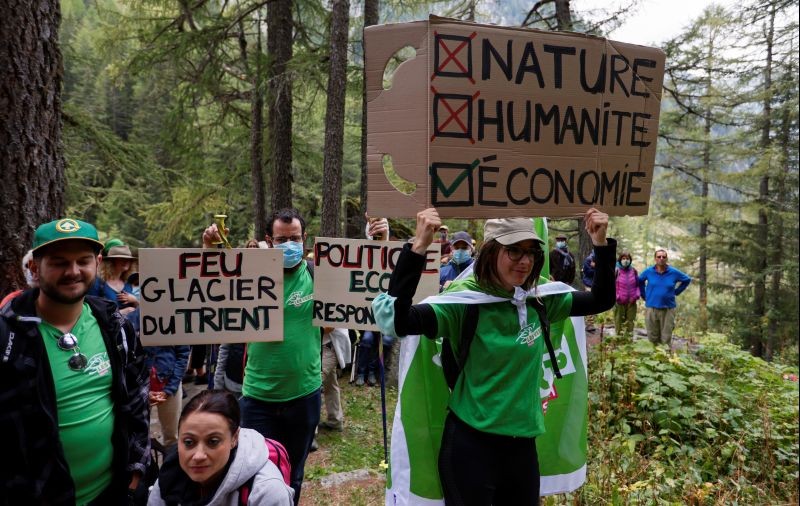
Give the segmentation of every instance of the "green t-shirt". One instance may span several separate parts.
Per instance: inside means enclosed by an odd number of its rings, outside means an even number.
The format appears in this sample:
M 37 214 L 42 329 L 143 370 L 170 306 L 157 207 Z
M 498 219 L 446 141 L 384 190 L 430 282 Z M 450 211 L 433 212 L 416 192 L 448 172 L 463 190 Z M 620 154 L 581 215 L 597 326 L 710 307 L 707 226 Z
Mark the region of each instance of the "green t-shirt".
M 304 262 L 298 269 L 290 273 L 285 271 L 284 280 L 284 338 L 283 342 L 257 343 L 248 343 L 247 360 L 242 391 L 243 395 L 267 402 L 284 402 L 308 395 L 321 387 L 320 330 L 312 325 L 313 295 L 313 280 Z
M 474 428 L 489 433 L 521 437 L 535 437 L 545 432 L 539 386 L 543 375 L 542 358 L 546 349 L 537 312 L 529 306 L 527 312 L 527 326 L 520 330 L 517 308 L 510 302 L 481 304 L 478 322 L 466 363 L 449 400 L 449 408 L 462 420 Z M 450 339 L 457 357 L 466 307 L 462 304 L 431 304 L 437 318 L 439 335 Z M 572 302 L 572 295 L 568 293 L 542 297 L 550 321 L 557 321 L 568 317 Z M 447 292 L 462 290 L 483 291 L 471 275 L 450 285 Z M 497 292 L 490 295 L 510 297 L 508 293 Z
M 44 321 L 38 327 L 43 338 L 51 369 L 56 392 L 59 433 L 65 456 L 75 487 L 77 505 L 83 505 L 94 499 L 111 484 L 113 455 L 112 438 L 114 423 L 113 402 L 111 398 L 112 376 L 111 365 L 99 326 L 88 305 L 84 303 L 82 313 L 71 332 L 77 337 L 79 350 L 87 357 L 87 365 L 82 371 L 74 371 L 69 368 L 68 361 L 74 352 L 59 349 L 57 343 L 63 332 Z

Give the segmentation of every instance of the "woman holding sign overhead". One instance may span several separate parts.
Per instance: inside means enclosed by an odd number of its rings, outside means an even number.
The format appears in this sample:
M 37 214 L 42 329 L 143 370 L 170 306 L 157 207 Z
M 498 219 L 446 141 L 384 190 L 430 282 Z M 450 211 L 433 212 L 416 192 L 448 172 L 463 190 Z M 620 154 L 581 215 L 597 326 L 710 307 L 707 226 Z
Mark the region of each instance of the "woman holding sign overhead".
M 452 387 L 440 450 L 438 466 L 446 505 L 538 504 L 540 478 L 535 439 L 545 431 L 539 388 L 543 375 L 543 355 L 547 351 L 555 362 L 554 352 L 547 338 L 549 322 L 601 312 L 613 307 L 615 300 L 614 271 L 616 241 L 606 238 L 608 215 L 591 208 L 584 215 L 585 227 L 592 239 L 597 258 L 597 267 L 592 291 L 584 293 L 554 290 L 545 295 L 536 288 L 544 263 L 543 242 L 534 231 L 532 219 L 520 218 L 486 220 L 483 242 L 475 262 L 473 274 L 451 284 L 442 296 L 433 297 L 418 305 L 411 304 L 425 262 L 425 252 L 442 222 L 435 208 L 417 213 L 416 235 L 400 255 L 388 289 L 373 302 L 375 317 L 382 331 L 394 335 L 423 334 L 432 339 L 445 336 L 455 358 L 455 375 L 451 375 Z

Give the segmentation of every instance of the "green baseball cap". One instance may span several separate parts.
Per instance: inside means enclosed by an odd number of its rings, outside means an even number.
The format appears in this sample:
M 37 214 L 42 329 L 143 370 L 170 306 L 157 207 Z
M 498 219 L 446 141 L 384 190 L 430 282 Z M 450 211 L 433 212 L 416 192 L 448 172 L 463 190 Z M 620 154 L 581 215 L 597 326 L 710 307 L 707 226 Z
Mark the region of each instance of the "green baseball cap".
M 83 221 L 67 218 L 61 218 L 41 225 L 35 230 L 32 250 L 34 254 L 43 247 L 62 240 L 79 239 L 91 242 L 98 253 L 103 247 L 103 243 L 99 240 L 96 228 L 92 225 Z

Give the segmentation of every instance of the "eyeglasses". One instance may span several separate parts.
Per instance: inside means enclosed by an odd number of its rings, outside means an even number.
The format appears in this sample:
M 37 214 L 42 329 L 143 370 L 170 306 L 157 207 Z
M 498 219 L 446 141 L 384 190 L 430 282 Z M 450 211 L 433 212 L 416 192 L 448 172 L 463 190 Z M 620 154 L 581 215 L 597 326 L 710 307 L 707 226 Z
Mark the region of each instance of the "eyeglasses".
M 668 257 L 665 255 L 656 255 L 656 257 L 654 258 L 661 259 L 665 259 Z
M 285 237 L 279 236 L 272 239 L 273 243 L 276 244 L 282 244 L 290 241 L 295 242 L 300 242 L 303 240 L 302 236 L 298 235 L 294 235 L 296 236 Z
M 534 261 L 538 258 L 543 257 L 543 252 L 540 248 L 526 249 L 514 246 L 504 246 L 506 252 L 509 259 L 516 262 L 522 259 L 523 255 L 527 256 L 529 260 Z
M 68 361 L 68 367 L 74 371 L 82 371 L 87 365 L 88 361 L 86 356 L 80 352 L 80 350 L 77 337 L 71 333 L 67 332 L 60 336 L 57 341 L 57 344 L 60 349 L 64 351 L 73 351 L 74 353 Z

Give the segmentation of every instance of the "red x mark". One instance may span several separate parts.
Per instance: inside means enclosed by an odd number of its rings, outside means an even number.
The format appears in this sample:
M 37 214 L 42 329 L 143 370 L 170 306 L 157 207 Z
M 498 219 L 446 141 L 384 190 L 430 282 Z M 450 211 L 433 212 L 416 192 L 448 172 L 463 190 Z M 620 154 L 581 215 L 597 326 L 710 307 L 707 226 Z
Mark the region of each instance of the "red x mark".
M 468 128 L 461 120 L 459 116 L 462 111 L 474 100 L 479 96 L 480 91 L 477 91 L 473 96 L 460 107 L 454 111 L 452 107 L 448 103 L 445 98 L 440 97 L 439 100 L 449 112 L 450 116 L 442 124 L 438 126 L 438 130 L 443 130 L 451 121 L 455 120 L 458 124 L 464 133 L 468 133 Z M 431 91 L 436 95 L 438 94 L 437 90 L 431 85 Z M 435 134 L 431 136 L 431 142 L 436 138 Z M 474 139 L 470 138 L 470 142 L 473 144 L 475 143 Z
M 447 56 L 437 69 L 440 73 L 451 60 L 459 67 L 461 71 L 467 74 L 468 72 L 467 68 L 455 57 L 468 43 L 472 39 L 476 37 L 476 32 L 474 32 L 469 36 L 469 40 L 463 41 L 451 52 L 444 42 L 444 39 L 438 39 L 438 41 L 443 50 L 447 53 Z M 467 77 L 472 84 L 475 84 L 475 80 L 470 76 Z M 431 81 L 435 78 L 435 72 L 431 77 Z M 434 32 L 434 36 L 438 36 L 438 32 Z

